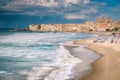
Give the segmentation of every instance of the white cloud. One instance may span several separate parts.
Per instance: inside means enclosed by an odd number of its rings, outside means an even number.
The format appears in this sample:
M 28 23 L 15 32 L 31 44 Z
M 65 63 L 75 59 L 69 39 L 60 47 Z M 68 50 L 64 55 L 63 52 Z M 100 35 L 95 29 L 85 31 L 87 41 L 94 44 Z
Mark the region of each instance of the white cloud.
M 54 0 L 16 0 L 12 1 L 8 2 L 9 3 L 2 7 L 5 9 L 11 10 L 12 9 L 13 10 L 22 9 L 30 7 L 40 6 L 47 7 L 53 7 L 57 6 L 57 2 Z
M 70 6 L 72 4 L 77 4 L 81 1 L 79 0 L 64 0 L 63 3 L 64 1 L 64 6 Z
M 72 20 L 77 19 L 89 19 L 91 17 L 88 15 L 95 14 L 98 12 L 98 11 L 96 7 L 91 7 L 93 6 L 85 8 L 79 10 L 75 12 L 69 13 L 65 13 L 64 17 L 67 19 L 71 20 L 74 19 Z
M 83 0 L 85 4 L 86 4 L 90 3 L 90 0 Z
M 53 7 L 57 6 L 57 2 L 54 0 L 48 0 L 50 1 L 46 0 L 36 0 L 37 1 L 32 4 L 33 6 L 35 4 L 39 6 L 49 7 Z M 35 0 L 34 0 L 34 1 L 35 1 Z
M 101 3 L 90 2 L 90 0 L 10 0 L 9 2 L 9 0 L 6 2 L 7 3 L 1 6 L 0 7 L 1 8 L 5 10 L 9 10 L 9 12 L 5 12 L 2 14 L 8 15 L 6 14 L 12 15 L 13 13 L 13 15 L 17 14 L 21 15 L 19 14 L 24 15 L 35 15 L 40 16 L 38 15 L 49 16 L 55 16 L 53 15 L 61 16 L 67 19 L 85 19 L 89 17 L 87 16 L 91 17 L 89 15 L 93 14 L 93 15 L 97 13 L 98 12 L 98 8 L 100 8 L 96 5 L 98 4 L 99 5 L 103 4 Z M 93 5 L 89 5 L 88 3 L 95 4 Z M 4 1 L 6 0 L 2 0 Z
M 4 2 L 8 3 L 1 7 L 5 9 L 11 10 L 14 9 L 12 10 L 18 9 L 22 9 L 35 6 L 38 6 L 41 7 L 39 6 L 51 8 L 56 7 L 62 7 L 60 6 L 64 7 L 62 6 L 67 7 L 72 5 L 70 4 L 84 4 L 82 3 L 86 4 L 90 2 L 89 0 L 13 0 L 9 1 L 4 1 Z
M 80 12 L 80 14 L 94 14 L 98 12 L 99 11 L 95 8 L 97 7 L 89 7 L 89 9 L 82 9 Z
M 88 16 L 86 15 L 80 15 L 68 14 L 69 15 L 65 15 L 65 18 L 69 20 L 79 19 L 83 19 L 83 20 L 88 18 Z

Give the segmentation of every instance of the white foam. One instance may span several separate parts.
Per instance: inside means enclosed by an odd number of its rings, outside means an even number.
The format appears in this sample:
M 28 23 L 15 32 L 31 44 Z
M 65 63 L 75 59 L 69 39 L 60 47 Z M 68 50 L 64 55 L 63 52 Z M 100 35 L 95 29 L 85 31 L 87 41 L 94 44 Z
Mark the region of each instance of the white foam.
M 57 34 L 53 33 L 16 33 L 14 34 L 5 36 L 1 36 L 0 38 L 0 42 L 4 42 L 7 43 L 5 42 L 12 43 L 18 43 L 25 44 L 30 43 L 28 44 L 33 43 L 34 43 L 40 40 L 44 40 L 54 38 L 53 40 L 56 40 L 54 41 L 59 40 L 57 38 L 61 37 L 61 38 L 65 39 L 63 38 L 67 36 L 68 39 L 71 35 L 67 34 L 55 33 Z
M 7 73 L 7 71 L 0 71 L 0 74 Z
M 6 71 L 0 71 L 0 74 L 12 74 L 14 73 L 10 73 Z
M 39 64 L 40 64 L 44 65 L 42 66 L 33 68 L 28 75 L 27 80 L 36 80 L 41 79 L 43 80 L 45 79 L 48 80 L 50 79 L 57 80 L 57 77 L 60 80 L 62 80 L 70 78 L 71 70 L 76 64 L 77 63 L 81 62 L 81 60 L 70 55 L 68 51 L 62 46 L 59 46 L 61 47 L 57 49 L 53 47 L 55 49 L 51 50 L 48 50 L 48 52 L 45 48 L 45 50 L 41 49 L 41 45 L 43 45 L 44 49 L 45 47 L 48 48 L 43 44 L 54 45 L 52 44 L 57 44 L 58 42 L 71 40 L 71 37 L 76 35 L 76 33 L 19 33 L 15 32 L 17 33 L 10 35 L 6 35 L 0 36 L 0 44 L 2 43 L 2 45 L 0 45 L 0 58 L 1 57 L 5 56 L 9 57 L 18 57 L 18 62 L 19 60 L 19 59 L 23 61 L 28 61 L 30 60 L 32 64 L 25 62 L 22 63 L 16 62 L 15 66 L 25 66 L 27 64 L 28 64 L 27 66 L 35 66 Z M 18 73 L 21 74 L 26 74 L 26 72 L 22 71 Z M 46 63 L 44 60 L 42 64 L 42 59 L 46 59 Z M 33 46 L 37 45 L 40 47 L 35 47 Z M 53 61 L 49 63 L 49 60 L 53 60 Z M 50 72 L 50 74 L 48 75 L 45 74 L 48 73 Z M 7 44 L 9 46 L 4 46 Z M 44 79 L 43 79 L 43 75 L 44 77 L 45 75 Z M 47 62 L 48 59 L 48 64 Z M 34 47 L 31 47 L 32 46 Z M 36 74 L 38 75 L 35 75 Z
M 46 76 L 44 80 L 65 80 L 70 78 L 71 70 L 71 68 L 74 66 L 70 67 L 71 66 L 67 67 L 62 67 L 56 70 L 53 70 L 47 77 Z
M 27 80 L 65 80 L 71 78 L 71 76 L 69 76 L 73 73 L 71 71 L 72 69 L 76 64 L 81 62 L 81 60 L 77 58 L 76 58 L 71 55 L 70 54 L 63 46 L 60 46 L 60 48 L 56 50 L 56 52 L 58 55 L 58 57 L 50 64 L 45 64 L 39 67 L 35 67 L 28 73 Z
M 51 67 L 43 66 L 45 67 L 40 66 L 42 67 L 35 67 L 28 73 L 27 80 L 39 80 L 43 79 L 45 75 L 48 75 L 46 74 L 52 70 L 52 68 Z
M 29 72 L 27 70 L 23 70 L 19 72 L 20 73 L 18 74 L 25 75 Z
M 23 56 L 27 58 L 35 58 L 39 57 L 39 53 L 41 55 L 45 53 L 45 52 L 38 48 L 39 49 L 33 50 L 32 51 L 31 46 L 29 49 L 29 46 L 37 44 L 41 45 L 44 44 L 52 45 L 54 42 L 59 41 L 58 38 L 60 38 L 60 42 L 62 40 L 66 40 L 70 38 L 68 37 L 72 36 L 67 33 L 62 34 L 60 33 L 16 33 L 14 34 L 5 36 L 7 35 L 4 35 L 0 36 L 0 43 L 4 44 L 3 45 L 3 46 L 0 46 L 0 56 L 8 56 L 17 57 L 21 57 Z M 9 44 L 9 46 L 5 46 L 7 44 Z M 68 38 L 63 38 L 66 37 Z

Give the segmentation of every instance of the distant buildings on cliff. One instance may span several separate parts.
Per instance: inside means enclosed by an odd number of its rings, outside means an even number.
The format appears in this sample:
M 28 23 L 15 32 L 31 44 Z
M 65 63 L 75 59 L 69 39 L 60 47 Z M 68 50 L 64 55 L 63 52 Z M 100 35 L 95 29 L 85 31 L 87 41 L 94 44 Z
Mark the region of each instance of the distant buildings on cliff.
M 97 31 L 104 31 L 108 29 L 112 29 L 116 27 L 120 28 L 120 21 L 115 21 L 110 18 L 106 18 L 102 17 L 100 18 L 96 17 L 96 20 L 94 24 L 96 28 Z
M 30 24 L 29 26 L 29 30 L 34 31 L 46 31 L 61 32 L 82 32 L 97 31 L 106 31 L 107 29 L 111 29 L 116 27 L 120 28 L 120 21 L 115 21 L 110 18 L 106 18 L 102 17 L 101 18 L 97 17 L 96 18 L 95 22 L 88 21 L 83 24 L 39 24 L 41 25 L 35 24 Z

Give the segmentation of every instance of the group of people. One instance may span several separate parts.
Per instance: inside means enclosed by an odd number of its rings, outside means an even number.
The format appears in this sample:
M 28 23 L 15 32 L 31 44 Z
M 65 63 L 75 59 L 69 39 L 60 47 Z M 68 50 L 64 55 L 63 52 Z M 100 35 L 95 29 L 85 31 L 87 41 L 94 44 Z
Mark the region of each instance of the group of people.
M 112 43 L 116 43 L 116 44 L 120 42 L 120 33 L 115 32 L 117 33 L 113 32 L 110 36 L 112 37 L 111 42 Z
M 98 38 L 92 42 L 97 43 L 106 43 L 104 42 L 112 43 L 116 43 L 116 44 L 120 43 L 120 33 L 116 32 L 112 32 L 114 33 L 111 33 L 107 39 L 104 39 L 102 36 L 102 39 L 100 35 L 99 38 Z
M 95 43 L 104 43 L 105 41 L 104 37 L 102 36 L 104 35 L 98 34 L 100 35 L 97 37 L 98 38 L 93 41 Z

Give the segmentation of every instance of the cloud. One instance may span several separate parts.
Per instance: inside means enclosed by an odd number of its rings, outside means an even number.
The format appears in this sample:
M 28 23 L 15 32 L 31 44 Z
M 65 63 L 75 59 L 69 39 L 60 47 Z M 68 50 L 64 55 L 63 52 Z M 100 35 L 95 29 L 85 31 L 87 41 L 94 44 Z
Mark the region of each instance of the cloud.
M 94 14 L 98 12 L 99 11 L 95 8 L 97 7 L 89 7 L 89 9 L 83 9 L 79 12 L 82 14 Z
M 70 8 L 73 10 L 72 8 L 76 9 L 78 7 L 73 7 L 76 5 L 80 5 L 84 3 L 84 0 L 2 0 L 0 4 L 0 9 L 8 11 L 12 11 L 9 13 L 14 13 L 14 11 L 16 15 L 16 13 L 20 13 L 24 12 L 22 13 L 26 12 L 27 14 L 26 10 L 27 12 L 28 10 L 28 16 L 31 10 L 32 15 L 35 10 L 36 13 L 36 10 L 39 10 L 39 12 L 46 12 L 46 13 L 50 11 L 50 12 L 54 10 L 54 12 L 61 13 L 60 11 L 67 11 L 69 9 L 70 11 Z M 7 14 L 6 12 L 5 14 Z
M 65 7 L 66 6 L 67 8 L 67 6 L 71 6 L 71 4 L 77 4 L 81 1 L 79 0 L 66 0 L 62 1 L 65 3 L 63 3 Z
M 53 8 L 58 7 L 68 7 L 72 5 L 73 4 L 84 4 L 82 3 L 86 4 L 90 2 L 89 0 L 5 0 L 7 1 L 3 0 L 2 1 L 3 4 L 5 4 L 0 6 L 0 7 L 7 10 L 14 10 L 27 8 L 32 7 L 43 7 L 52 8 L 55 7 Z
M 89 18 L 88 17 L 87 15 L 80 15 L 68 14 L 69 15 L 65 15 L 65 18 L 69 20 L 79 19 L 83 19 L 82 20 Z
M 73 20 L 71 19 L 75 20 L 73 19 L 86 20 L 90 20 L 92 15 L 92 17 L 100 12 L 99 11 L 98 9 L 100 8 L 97 6 L 89 6 L 92 4 L 88 5 L 84 4 L 83 5 L 79 5 L 79 7 L 75 8 L 74 7 L 69 9 L 71 10 L 70 12 L 68 8 L 66 12 L 64 15 L 65 18 L 69 20 Z
M 85 4 L 86 4 L 90 3 L 90 0 L 83 0 Z
M 7 4 L 2 7 L 2 8 L 10 10 L 11 9 L 15 10 L 18 9 L 22 9 L 30 7 L 40 6 L 47 7 L 55 7 L 57 4 L 58 3 L 54 0 L 14 0 L 7 3 Z
M 89 17 L 99 13 L 99 8 L 105 5 L 103 3 L 95 2 L 88 0 L 0 0 L 3 2 L 1 3 L 0 4 L 0 9 L 3 10 L 2 15 L 19 15 L 17 14 L 21 15 L 40 16 L 56 16 L 56 15 L 63 18 L 71 20 L 74 19 L 88 19 Z

